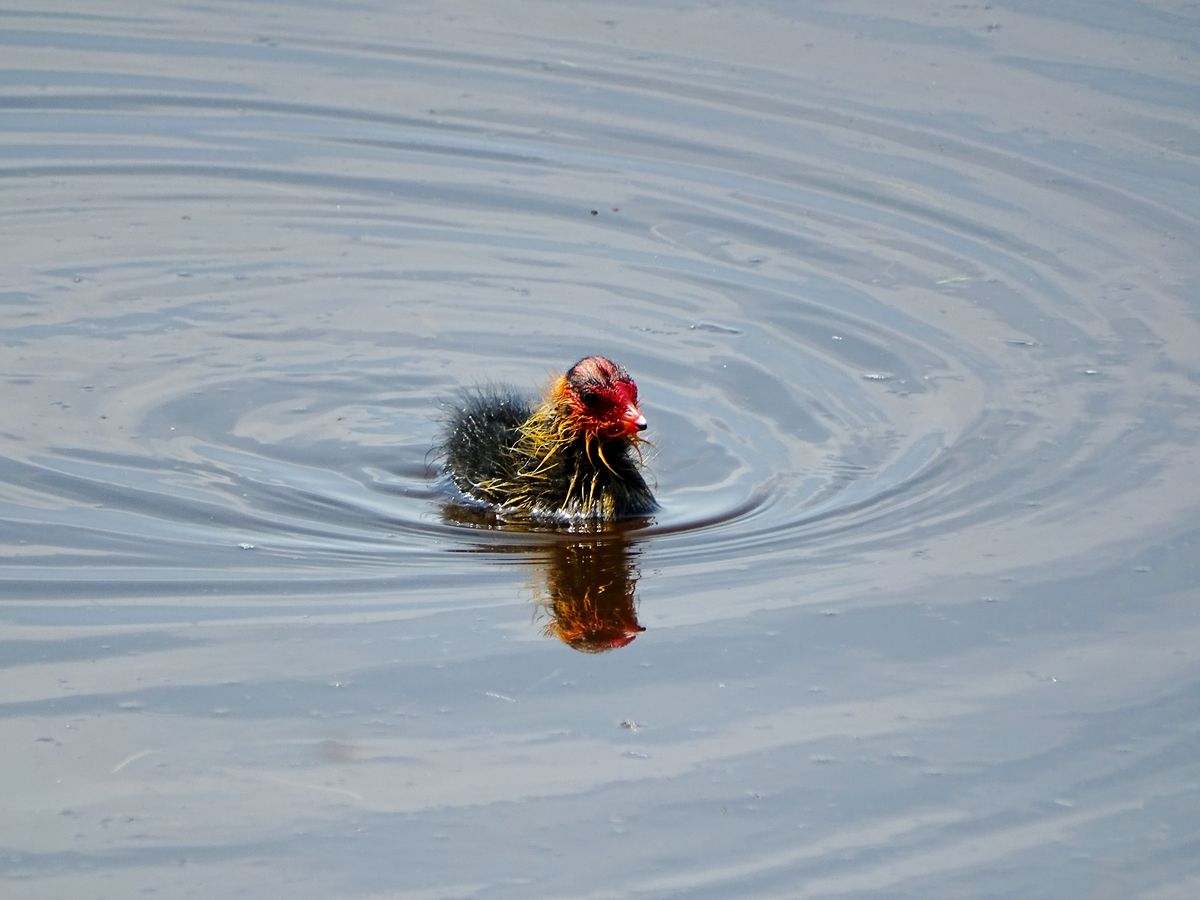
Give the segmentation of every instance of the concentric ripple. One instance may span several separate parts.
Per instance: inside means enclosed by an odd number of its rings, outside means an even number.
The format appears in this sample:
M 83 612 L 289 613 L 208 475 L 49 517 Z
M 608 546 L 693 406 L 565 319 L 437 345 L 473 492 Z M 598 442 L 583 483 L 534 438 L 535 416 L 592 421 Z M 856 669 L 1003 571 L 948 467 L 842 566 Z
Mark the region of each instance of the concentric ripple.
M 22 823 L 0 823 L 0 859 L 44 896 L 87 896 L 98 870 L 124 895 L 195 892 L 193 868 L 234 894 L 307 896 L 1036 896 L 1085 896 L 1100 882 L 1120 896 L 1185 896 L 1195 881 L 1196 622 L 1197 450 L 1200 445 L 1200 226 L 1195 15 L 1170 5 L 872 4 L 297 4 L 248 0 L 86 11 L 67 3 L 0 13 L 0 194 L 7 277 L 0 289 L 0 601 L 9 683 L 0 711 L 6 745 L 22 749 L 3 787 Z M 638 380 L 659 515 L 597 531 L 500 523 L 456 508 L 436 457 L 445 410 L 464 387 L 505 382 L 535 395 L 579 357 L 614 357 Z
M 1063 542 L 1060 524 L 1104 503 L 1116 543 L 1144 534 L 1145 518 L 1124 512 L 1182 473 L 1128 464 L 1195 432 L 1171 413 L 1189 393 L 1185 304 L 1166 285 L 1161 295 L 1129 297 L 1126 280 L 1158 233 L 1196 228 L 1193 211 L 1106 187 L 1102 173 L 1063 169 L 1059 147 L 1002 145 L 976 127 L 848 102 L 836 112 L 779 85 L 777 72 L 728 73 L 666 58 L 603 64 L 604 47 L 574 43 L 569 65 L 407 46 L 298 40 L 237 46 L 210 41 L 187 45 L 175 77 L 114 76 L 98 90 L 95 71 L 63 71 L 31 93 L 10 89 L 2 101 L 24 137 L 4 165 L 10 213 L 23 223 L 27 282 L 9 295 L 10 386 L 40 435 L 19 434 L 8 481 L 41 484 L 48 502 L 91 500 L 98 522 L 74 520 L 91 550 L 162 535 L 141 550 L 147 565 L 191 575 L 198 554 L 245 543 L 260 551 L 220 562 L 229 572 L 273 567 L 272 554 L 341 576 L 347 558 L 364 567 L 438 558 L 446 541 L 481 539 L 437 525 L 440 497 L 426 453 L 436 441 L 438 406 L 464 384 L 495 379 L 538 388 L 584 352 L 617 356 L 640 380 L 658 451 L 652 463 L 665 511 L 641 538 L 657 563 L 705 559 L 718 574 L 733 560 L 757 559 L 770 570 L 795 551 L 811 566 L 867 553 L 962 552 L 985 529 L 998 557 L 1036 546 L 1049 560 L 1088 551 L 1093 541 Z M 209 56 L 243 59 L 270 52 L 273 78 L 318 63 L 371 86 L 358 103 L 252 97 L 235 78 L 188 77 L 186 67 Z M 105 35 L 16 31 L 8 43 L 77 42 L 93 61 L 113 51 Z M 125 66 L 173 53 L 171 42 L 149 37 L 123 46 Z M 1119 244 L 1092 224 L 1119 217 L 1144 221 Z M 53 440 L 65 420 L 90 435 L 84 448 Z M 583 104 L 605 110 L 605 126 L 578 137 L 589 121 Z M 400 102 L 417 89 L 440 102 L 422 110 Z M 1144 386 L 1156 378 L 1165 388 L 1147 407 Z M 46 359 L 79 361 L 48 378 Z M 679 126 L 664 134 L 664 110 Z

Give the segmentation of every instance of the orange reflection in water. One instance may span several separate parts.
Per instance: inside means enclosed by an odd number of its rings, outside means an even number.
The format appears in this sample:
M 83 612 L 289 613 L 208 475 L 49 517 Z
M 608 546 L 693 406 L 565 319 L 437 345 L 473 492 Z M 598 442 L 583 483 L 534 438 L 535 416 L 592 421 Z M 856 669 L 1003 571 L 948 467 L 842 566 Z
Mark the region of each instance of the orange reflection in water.
M 490 510 L 451 504 L 444 508 L 445 521 L 458 525 L 525 536 L 542 535 L 546 540 L 476 547 L 476 552 L 523 554 L 536 573 L 533 589 L 542 614 L 534 618 L 545 618 L 544 633 L 583 653 L 601 653 L 627 645 L 646 629 L 638 623 L 636 589 L 640 574 L 636 561 L 638 551 L 626 535 L 646 525 L 647 519 L 630 520 L 615 525 L 575 526 L 570 532 L 540 523 L 501 520 Z
M 550 615 L 544 633 L 557 637 L 569 646 L 582 652 L 599 653 L 625 646 L 646 629 L 638 623 L 636 611 L 636 587 L 640 574 L 634 560 L 634 553 L 625 540 L 611 538 L 606 540 L 588 540 L 568 541 L 550 548 L 550 556 L 545 566 L 544 592 L 539 601 Z

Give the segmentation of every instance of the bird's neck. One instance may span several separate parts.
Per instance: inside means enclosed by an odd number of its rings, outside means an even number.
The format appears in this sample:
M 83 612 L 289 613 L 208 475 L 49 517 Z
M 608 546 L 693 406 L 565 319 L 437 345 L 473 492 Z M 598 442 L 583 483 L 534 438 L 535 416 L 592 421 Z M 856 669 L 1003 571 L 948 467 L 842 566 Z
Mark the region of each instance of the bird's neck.
M 578 424 L 573 418 L 561 395 L 551 392 L 534 412 L 520 427 L 519 445 L 529 456 L 550 461 L 584 436 Z

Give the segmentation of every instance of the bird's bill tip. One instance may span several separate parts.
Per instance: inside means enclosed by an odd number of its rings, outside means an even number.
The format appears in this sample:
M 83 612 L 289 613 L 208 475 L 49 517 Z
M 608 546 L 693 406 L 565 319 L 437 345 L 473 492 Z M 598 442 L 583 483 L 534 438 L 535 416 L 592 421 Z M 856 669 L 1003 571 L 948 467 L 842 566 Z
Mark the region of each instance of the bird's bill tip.
M 629 404 L 625 412 L 622 417 L 622 422 L 628 434 L 633 434 L 647 429 L 648 425 L 646 418 L 640 412 L 634 404 Z

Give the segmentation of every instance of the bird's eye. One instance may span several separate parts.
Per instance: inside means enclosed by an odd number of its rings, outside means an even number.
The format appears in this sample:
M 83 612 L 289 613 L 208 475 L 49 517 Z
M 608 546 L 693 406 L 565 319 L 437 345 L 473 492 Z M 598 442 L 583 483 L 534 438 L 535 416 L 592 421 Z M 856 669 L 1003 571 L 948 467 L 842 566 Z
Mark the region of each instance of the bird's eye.
M 585 406 L 593 408 L 599 404 L 601 399 L 599 395 L 595 392 L 584 388 L 579 394 L 581 400 Z

